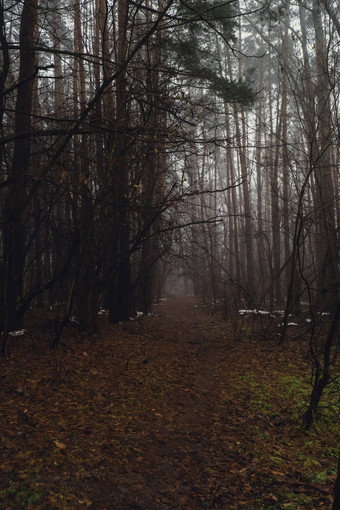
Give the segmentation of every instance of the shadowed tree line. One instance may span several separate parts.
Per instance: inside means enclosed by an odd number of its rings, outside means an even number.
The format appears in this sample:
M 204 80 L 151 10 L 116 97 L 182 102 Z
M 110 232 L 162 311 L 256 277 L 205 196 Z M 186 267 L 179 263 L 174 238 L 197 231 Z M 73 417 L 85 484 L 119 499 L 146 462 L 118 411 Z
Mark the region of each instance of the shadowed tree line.
M 218 8 L 221 20 L 214 15 L 214 4 L 183 5 L 174 2 L 139 5 L 123 1 L 110 6 L 104 0 L 82 4 L 75 2 L 54 2 L 48 6 L 31 1 L 12 6 L 2 2 L 2 57 L 4 65 L 2 76 L 2 195 L 3 201 L 1 323 L 4 350 L 8 331 L 23 328 L 25 310 L 33 303 L 39 306 L 60 307 L 61 325 L 75 313 L 81 326 L 88 331 L 96 331 L 99 306 L 108 308 L 111 323 L 126 319 L 138 308 L 147 311 L 160 290 L 160 260 L 171 244 L 171 223 L 166 213 L 185 195 L 195 195 L 195 188 L 181 188 L 178 172 L 189 136 L 186 127 L 190 122 L 191 102 L 176 102 L 171 96 L 181 94 L 190 81 L 192 72 L 176 61 L 180 48 L 174 49 L 182 26 L 205 27 L 202 43 L 220 26 L 225 37 L 232 37 L 234 27 L 232 1 Z M 252 90 L 242 83 L 234 84 L 224 79 L 231 99 L 248 100 Z M 61 329 L 59 325 L 54 344 L 58 343 Z M 207 80 L 213 82 L 217 74 L 213 71 Z

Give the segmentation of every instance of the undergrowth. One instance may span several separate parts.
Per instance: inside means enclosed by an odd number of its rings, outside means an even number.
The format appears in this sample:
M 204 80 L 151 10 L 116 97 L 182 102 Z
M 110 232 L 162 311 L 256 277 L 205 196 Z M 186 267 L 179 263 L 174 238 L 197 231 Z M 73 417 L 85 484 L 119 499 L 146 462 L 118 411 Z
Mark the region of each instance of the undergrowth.
M 242 371 L 234 381 L 235 388 L 243 399 L 247 401 L 249 413 L 254 415 L 261 425 L 252 428 L 255 459 L 283 478 L 288 478 L 293 466 L 297 480 L 301 476 L 305 477 L 309 482 L 324 485 L 333 483 L 336 477 L 340 429 L 339 417 L 340 413 L 340 382 L 336 379 L 326 387 L 310 432 L 304 431 L 301 424 L 303 414 L 308 404 L 311 392 L 311 385 L 309 368 L 301 356 L 291 357 L 283 356 L 281 362 L 277 346 L 277 369 L 260 366 L 256 363 Z M 313 497 L 291 491 L 286 491 L 279 496 L 274 496 L 279 500 L 274 504 L 260 505 L 258 509 L 286 509 L 297 510 L 305 508 L 315 508 Z M 275 356 L 275 346 L 271 354 Z

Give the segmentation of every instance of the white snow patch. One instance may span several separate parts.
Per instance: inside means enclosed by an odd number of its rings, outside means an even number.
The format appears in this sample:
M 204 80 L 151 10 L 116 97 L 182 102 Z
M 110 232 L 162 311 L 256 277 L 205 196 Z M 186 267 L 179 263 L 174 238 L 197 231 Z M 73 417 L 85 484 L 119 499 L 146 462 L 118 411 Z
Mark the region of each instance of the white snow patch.
M 276 317 L 269 312 L 270 311 L 258 310 L 254 309 L 254 310 L 245 309 L 241 309 L 240 311 L 239 309 L 239 315 L 253 314 L 256 315 L 268 316 L 273 318 Z
M 137 310 L 136 315 L 135 317 L 130 317 L 129 320 L 133 320 L 131 321 L 138 319 L 138 318 L 143 316 L 144 314 L 144 312 L 138 311 Z
M 10 331 L 8 334 L 11 336 L 17 337 L 18 336 L 22 336 L 28 331 L 24 329 L 20 329 L 22 330 Z

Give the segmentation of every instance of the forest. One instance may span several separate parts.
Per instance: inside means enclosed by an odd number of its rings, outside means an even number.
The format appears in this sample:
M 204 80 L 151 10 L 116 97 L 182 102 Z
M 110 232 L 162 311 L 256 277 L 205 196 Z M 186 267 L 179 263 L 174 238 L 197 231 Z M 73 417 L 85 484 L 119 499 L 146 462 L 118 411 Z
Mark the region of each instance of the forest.
M 0 377 L 2 381 L 0 412 L 6 433 L 0 444 L 0 508 L 145 508 L 291 509 L 340 508 L 339 400 L 340 296 L 340 12 L 337 0 L 0 0 Z M 268 465 L 256 452 L 233 470 L 250 475 L 246 486 L 235 478 L 239 493 L 226 492 L 218 435 L 229 441 L 245 415 L 267 427 L 254 441 L 262 442 L 266 433 L 280 442 L 282 437 L 299 449 L 310 433 L 310 451 L 303 460 L 296 483 L 305 496 L 296 496 L 286 477 L 292 466 L 281 467 L 278 453 L 270 456 L 277 482 L 268 485 L 256 476 Z M 103 429 L 75 421 L 85 438 L 101 438 L 102 454 L 91 454 L 94 464 L 123 457 L 120 474 L 136 463 L 150 475 L 143 493 L 141 479 L 110 496 L 111 478 L 93 480 L 79 473 L 78 485 L 56 489 L 61 479 L 73 471 L 66 461 L 77 456 L 63 436 L 73 418 L 65 408 L 79 406 L 84 421 L 86 399 L 93 393 L 92 420 L 101 415 Z M 195 465 L 186 484 L 191 492 L 178 485 L 186 467 L 190 443 L 178 436 L 170 448 L 187 452 L 170 462 L 162 491 L 151 487 L 152 465 L 144 464 L 143 440 L 133 427 L 140 421 L 159 438 L 165 455 L 166 431 L 182 408 L 192 409 L 186 418 L 196 431 L 204 468 Z M 108 401 L 97 400 L 116 385 L 117 393 L 110 405 L 115 407 L 119 439 L 107 446 L 103 438 L 109 434 Z M 209 417 L 229 404 L 232 424 L 223 429 L 224 411 L 214 417 L 216 428 L 209 447 L 204 441 L 212 433 Z M 43 438 L 53 444 L 55 459 L 32 447 Z M 148 419 L 152 410 L 159 422 L 166 413 L 157 408 L 157 398 L 164 400 L 168 421 L 161 427 Z M 57 407 L 63 427 L 58 432 L 46 418 Z M 248 421 L 242 429 L 246 444 L 255 424 Z M 128 423 L 134 430 L 133 448 L 121 439 L 129 435 Z M 195 387 L 202 401 L 188 400 Z M 232 378 L 224 356 L 234 362 Z M 306 469 L 313 471 L 308 483 L 303 481 Z M 172 470 L 177 461 L 182 467 L 182 475 Z M 143 401 L 149 413 L 138 415 Z M 217 463 L 208 469 L 210 453 Z M 279 485 L 291 488 L 279 496 Z M 254 490 L 264 484 L 264 496 Z M 86 483 L 94 489 L 84 496 Z M 169 493 L 169 480 L 177 479 Z M 27 454 L 14 460 L 19 450 Z M 40 473 L 51 473 L 48 482 Z

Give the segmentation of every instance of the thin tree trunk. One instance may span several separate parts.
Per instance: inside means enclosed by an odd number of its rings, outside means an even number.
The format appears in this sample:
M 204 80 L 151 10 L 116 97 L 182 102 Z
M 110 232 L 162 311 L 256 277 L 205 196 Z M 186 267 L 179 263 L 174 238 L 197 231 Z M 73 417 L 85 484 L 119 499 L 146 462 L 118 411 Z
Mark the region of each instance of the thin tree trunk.
M 316 412 L 324 390 L 330 380 L 332 360 L 332 349 L 337 339 L 337 335 L 340 319 L 340 300 L 337 304 L 333 319 L 322 351 L 322 364 L 317 358 L 315 359 L 316 365 L 315 370 L 313 387 L 308 408 L 303 417 L 302 423 L 306 430 L 310 429 L 315 417 Z
M 237 302 L 237 307 L 240 303 L 240 290 L 241 276 L 240 263 L 239 240 L 239 227 L 238 220 L 239 214 L 238 210 L 237 191 L 235 186 L 237 178 L 235 174 L 233 150 L 230 146 L 227 150 L 226 158 L 227 174 L 227 186 L 232 186 L 231 190 L 228 193 L 228 199 L 229 205 L 228 209 L 229 217 L 229 241 L 230 245 L 229 254 L 229 273 L 232 286 L 234 283 L 234 288 L 232 293 L 233 297 L 236 291 L 236 299 L 232 299 L 232 302 Z M 225 111 L 226 133 L 228 141 L 232 139 L 231 135 L 230 118 L 229 112 L 226 103 L 224 106 Z
M 264 242 L 264 224 L 263 220 L 264 210 L 264 195 L 263 191 L 264 185 L 264 181 L 262 173 L 263 162 L 262 161 L 262 135 L 264 123 L 263 121 L 264 109 L 263 101 L 260 97 L 256 118 L 256 135 L 255 150 L 256 172 L 257 194 L 257 245 L 258 263 L 260 275 L 259 280 L 259 294 L 261 301 L 266 298 L 265 293 L 266 283 L 267 279 L 266 262 Z M 263 63 L 261 60 L 260 67 L 259 89 L 263 89 L 264 77 Z
M 283 234 L 284 256 L 284 262 L 286 263 L 290 257 L 290 247 L 289 196 L 289 163 L 288 140 L 288 69 L 289 47 L 289 36 L 288 32 L 289 22 L 289 7 L 286 5 L 285 14 L 285 30 L 283 38 L 282 51 L 282 72 L 283 76 L 282 83 L 282 98 L 281 107 L 282 129 L 282 177 L 283 205 L 282 209 L 283 215 Z M 285 294 L 287 293 L 290 277 L 289 264 L 285 271 Z M 296 303 L 295 310 L 296 313 L 299 303 Z
M 276 132 L 276 140 L 278 144 L 275 149 L 275 153 L 274 157 L 271 161 L 271 210 L 272 232 L 272 242 L 273 264 L 273 271 L 275 295 L 276 306 L 280 306 L 282 302 L 281 270 L 281 221 L 280 212 L 279 189 L 279 161 L 280 149 L 279 144 L 282 122 L 281 115 L 277 121 Z

